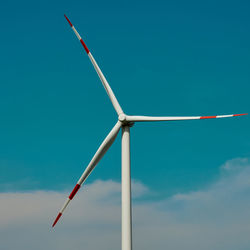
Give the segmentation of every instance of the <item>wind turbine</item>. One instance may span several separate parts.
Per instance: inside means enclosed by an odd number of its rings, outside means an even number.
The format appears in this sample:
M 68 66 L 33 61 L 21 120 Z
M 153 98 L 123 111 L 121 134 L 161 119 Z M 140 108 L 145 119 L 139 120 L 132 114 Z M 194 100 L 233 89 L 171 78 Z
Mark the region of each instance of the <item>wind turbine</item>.
M 122 187 L 122 250 L 132 250 L 132 228 L 131 205 L 131 186 L 130 163 L 130 128 L 135 122 L 154 121 L 166 121 L 189 120 L 232 117 L 246 115 L 248 114 L 216 115 L 218 116 L 201 116 L 163 117 L 139 116 L 134 116 L 126 115 L 123 111 L 106 79 L 86 45 L 79 34 L 66 15 L 64 15 L 75 34 L 84 48 L 100 79 L 109 97 L 118 116 L 118 121 L 104 140 L 98 149 L 85 170 L 59 212 L 52 226 L 54 227 L 62 215 L 62 214 L 81 186 L 116 139 L 118 133 L 122 128 L 122 138 L 121 142 L 122 146 L 122 181 L 121 179 Z

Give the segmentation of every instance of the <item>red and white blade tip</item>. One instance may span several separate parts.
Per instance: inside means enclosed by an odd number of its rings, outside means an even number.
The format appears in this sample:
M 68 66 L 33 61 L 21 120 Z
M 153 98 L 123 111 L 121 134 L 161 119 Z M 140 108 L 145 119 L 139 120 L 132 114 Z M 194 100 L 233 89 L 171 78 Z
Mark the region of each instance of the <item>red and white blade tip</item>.
M 76 185 L 70 194 L 68 198 L 60 211 L 57 216 L 52 226 L 53 227 L 54 227 L 62 215 L 63 212 L 68 205 L 70 201 L 74 198 L 75 194 L 77 193 L 81 186 L 77 183 Z
M 246 113 L 242 114 L 238 114 L 228 115 L 224 115 L 210 116 L 201 116 L 200 119 L 207 119 L 218 118 L 233 117 L 238 116 L 249 115 Z
M 71 22 L 65 14 L 64 15 L 69 24 L 73 30 L 75 34 L 78 38 L 80 42 L 84 48 L 87 54 L 89 54 L 89 52 L 90 52 L 88 48 L 77 31 Z

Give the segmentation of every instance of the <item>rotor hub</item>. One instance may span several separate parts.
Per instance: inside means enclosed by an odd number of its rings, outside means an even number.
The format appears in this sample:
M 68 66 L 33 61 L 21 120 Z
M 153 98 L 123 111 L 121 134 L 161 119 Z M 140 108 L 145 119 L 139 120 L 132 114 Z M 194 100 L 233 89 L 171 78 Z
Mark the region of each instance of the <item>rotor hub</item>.
M 125 123 L 126 121 L 126 115 L 123 113 L 119 115 L 118 119 L 121 123 Z

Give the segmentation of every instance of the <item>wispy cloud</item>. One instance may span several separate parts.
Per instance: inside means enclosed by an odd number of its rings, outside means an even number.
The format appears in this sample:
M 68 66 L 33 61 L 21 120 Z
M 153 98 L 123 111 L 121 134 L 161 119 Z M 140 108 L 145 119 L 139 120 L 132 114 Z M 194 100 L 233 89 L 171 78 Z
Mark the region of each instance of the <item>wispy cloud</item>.
M 221 168 L 221 177 L 205 189 L 195 191 L 188 193 L 176 194 L 164 200 L 137 202 L 137 198 L 152 193 L 144 184 L 138 181 L 133 181 L 134 202 L 133 206 L 134 244 L 134 249 L 163 249 L 180 250 L 184 249 L 215 250 L 245 250 L 250 248 L 249 238 L 250 232 L 250 165 L 248 159 L 239 158 L 226 162 Z M 6 193 L 0 193 L 0 249 L 9 250 L 18 249 L 22 250 L 33 249 L 66 249 L 104 249 L 111 250 L 120 248 L 120 183 L 112 181 L 103 181 L 99 180 L 82 188 L 81 192 L 65 212 L 62 219 L 54 229 L 49 228 L 68 192 L 52 192 L 45 191 Z

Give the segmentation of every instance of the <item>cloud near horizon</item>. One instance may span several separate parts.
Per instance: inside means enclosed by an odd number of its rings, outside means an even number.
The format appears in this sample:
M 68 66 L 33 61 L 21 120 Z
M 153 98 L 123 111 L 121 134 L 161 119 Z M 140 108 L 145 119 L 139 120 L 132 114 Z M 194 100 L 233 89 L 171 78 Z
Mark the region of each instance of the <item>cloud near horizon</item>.
M 138 181 L 133 181 L 133 243 L 134 249 L 145 250 L 153 249 L 190 250 L 245 250 L 250 249 L 250 163 L 248 159 L 238 158 L 227 162 L 220 168 L 221 173 L 218 179 L 205 188 L 193 192 L 176 194 L 164 200 L 150 200 L 136 199 L 154 192 Z M 106 250 L 120 249 L 120 183 L 111 180 L 107 181 L 98 180 L 91 184 L 85 185 L 81 192 L 65 212 L 62 219 L 53 230 L 51 224 L 59 209 L 67 196 L 69 192 L 40 191 L 0 193 L 0 250 L 51 249 L 55 250 L 82 249 L 94 250 L 99 248 Z

